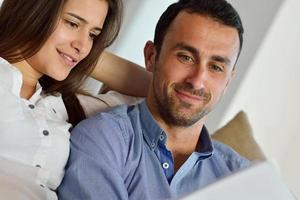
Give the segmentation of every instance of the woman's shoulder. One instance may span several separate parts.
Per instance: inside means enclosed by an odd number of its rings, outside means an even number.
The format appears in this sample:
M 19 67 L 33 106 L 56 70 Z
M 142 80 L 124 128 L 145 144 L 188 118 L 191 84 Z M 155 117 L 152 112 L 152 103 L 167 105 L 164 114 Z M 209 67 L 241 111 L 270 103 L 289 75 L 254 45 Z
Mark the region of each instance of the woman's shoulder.
M 5 88 L 11 90 L 13 90 L 13 92 L 17 92 L 20 90 L 22 83 L 22 75 L 20 71 L 7 61 L 4 59 L 0 57 L 0 87 Z

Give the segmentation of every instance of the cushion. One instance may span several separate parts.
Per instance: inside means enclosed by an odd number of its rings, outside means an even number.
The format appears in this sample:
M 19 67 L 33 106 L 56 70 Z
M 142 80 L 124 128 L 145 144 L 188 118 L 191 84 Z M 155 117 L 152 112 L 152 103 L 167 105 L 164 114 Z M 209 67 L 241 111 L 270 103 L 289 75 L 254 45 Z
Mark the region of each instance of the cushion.
M 240 154 L 251 161 L 256 161 L 265 160 L 265 156 L 264 154 L 255 140 L 252 133 L 252 130 L 247 117 L 244 111 L 240 111 L 236 116 L 223 127 L 216 131 L 212 136 L 212 138 L 228 145 Z

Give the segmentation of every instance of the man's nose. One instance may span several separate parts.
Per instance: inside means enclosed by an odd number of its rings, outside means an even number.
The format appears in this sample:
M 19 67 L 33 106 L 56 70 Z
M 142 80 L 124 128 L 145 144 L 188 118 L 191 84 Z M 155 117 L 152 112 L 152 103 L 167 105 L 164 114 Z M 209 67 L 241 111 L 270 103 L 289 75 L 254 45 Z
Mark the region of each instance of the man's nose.
M 192 87 L 195 89 L 199 89 L 204 88 L 206 82 L 208 77 L 208 74 L 204 67 L 200 66 L 191 71 L 189 75 L 186 80 L 186 82 L 187 82 L 194 86 Z

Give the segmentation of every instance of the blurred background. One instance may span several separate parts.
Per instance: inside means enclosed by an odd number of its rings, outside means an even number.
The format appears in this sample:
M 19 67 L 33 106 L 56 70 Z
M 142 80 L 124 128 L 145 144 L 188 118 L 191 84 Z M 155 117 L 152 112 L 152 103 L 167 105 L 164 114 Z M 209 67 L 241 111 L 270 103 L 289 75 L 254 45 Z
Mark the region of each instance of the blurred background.
M 209 116 L 207 126 L 212 133 L 227 122 L 240 110 L 244 110 L 248 116 L 254 132 L 254 136 L 268 158 L 277 162 L 279 166 L 284 180 L 292 192 L 299 198 L 300 194 L 300 159 L 297 155 L 300 150 L 300 93 L 298 88 L 300 84 L 300 62 L 298 46 L 300 46 L 300 0 L 229 0 L 241 15 L 245 27 L 244 44 L 243 50 L 237 66 L 237 75 L 226 95 L 216 109 Z M 109 50 L 140 65 L 144 65 L 143 48 L 146 41 L 153 39 L 155 25 L 159 17 L 169 4 L 176 2 L 172 0 L 124 0 L 125 8 L 124 18 L 121 32 L 117 40 Z M 94 86 L 95 82 L 91 81 L 89 84 Z

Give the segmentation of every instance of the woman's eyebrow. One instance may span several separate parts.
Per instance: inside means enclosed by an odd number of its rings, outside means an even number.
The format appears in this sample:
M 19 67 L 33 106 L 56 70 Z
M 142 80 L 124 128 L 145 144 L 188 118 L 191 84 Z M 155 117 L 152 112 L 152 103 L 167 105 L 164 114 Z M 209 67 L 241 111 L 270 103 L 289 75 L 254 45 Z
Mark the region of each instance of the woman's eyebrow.
M 73 13 L 67 12 L 66 14 L 70 15 L 71 16 L 76 18 L 86 24 L 88 24 L 88 21 L 85 19 Z M 102 31 L 102 28 L 98 27 L 96 27 L 93 29 L 100 31 Z

